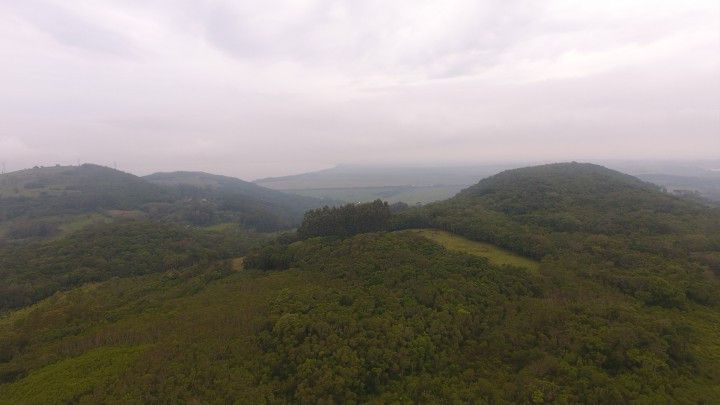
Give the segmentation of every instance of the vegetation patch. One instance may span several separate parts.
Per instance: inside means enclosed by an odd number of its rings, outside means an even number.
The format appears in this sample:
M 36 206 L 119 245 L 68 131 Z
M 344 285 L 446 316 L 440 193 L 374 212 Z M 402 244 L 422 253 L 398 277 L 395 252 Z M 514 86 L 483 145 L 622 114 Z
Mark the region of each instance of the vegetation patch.
M 513 253 L 488 243 L 473 241 L 452 233 L 440 230 L 432 229 L 419 229 L 415 230 L 402 231 L 420 235 L 437 243 L 450 250 L 462 252 L 487 258 L 491 264 L 498 266 L 502 266 L 506 265 L 518 267 L 523 267 L 536 272 L 539 268 L 539 262 Z
M 231 267 L 233 271 L 240 271 L 244 269 L 244 257 L 240 257 L 232 259 L 231 263 Z
M 95 388 L 107 385 L 113 377 L 119 374 L 130 366 L 143 351 L 144 347 L 102 347 L 85 353 L 77 357 L 65 359 L 34 371 L 24 378 L 13 383 L 0 386 L 0 403 L 9 404 L 52 404 L 69 403 L 90 392 Z

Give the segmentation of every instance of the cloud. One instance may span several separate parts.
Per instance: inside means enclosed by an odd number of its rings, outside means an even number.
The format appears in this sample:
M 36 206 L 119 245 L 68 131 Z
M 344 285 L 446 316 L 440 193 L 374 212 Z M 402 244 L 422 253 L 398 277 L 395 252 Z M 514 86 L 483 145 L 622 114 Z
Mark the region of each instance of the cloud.
M 212 171 L 250 178 L 307 170 L 342 162 L 463 163 L 504 160 L 630 157 L 707 157 L 720 151 L 720 54 L 720 5 L 714 1 L 486 1 L 464 0 L 332 1 L 118 0 L 114 1 L 0 0 L 0 59 L 13 61 L 0 66 L 0 139 L 15 139 L 0 144 L 0 151 L 14 167 L 82 161 L 108 162 L 138 173 L 182 168 Z
M 136 53 L 136 47 L 130 39 L 117 32 L 102 26 L 94 22 L 71 9 L 54 3 L 50 1 L 30 0 L 10 2 L 10 9 L 15 15 L 51 37 L 60 44 L 94 53 L 107 54 L 126 57 Z
M 6 159 L 11 156 L 25 156 L 32 155 L 34 151 L 17 138 L 7 137 L 0 137 L 0 151 L 2 151 L 2 158 Z

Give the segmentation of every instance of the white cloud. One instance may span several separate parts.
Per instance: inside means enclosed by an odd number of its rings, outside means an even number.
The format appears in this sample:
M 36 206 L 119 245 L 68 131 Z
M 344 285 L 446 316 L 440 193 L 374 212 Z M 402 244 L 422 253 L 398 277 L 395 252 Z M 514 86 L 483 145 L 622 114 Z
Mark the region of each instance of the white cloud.
M 705 157 L 720 152 L 720 5 L 715 1 L 464 1 L 249 1 L 129 0 L 119 1 L 1 0 L 0 5 L 0 59 L 11 63 L 0 63 L 0 139 L 14 139 L 15 144 L 0 142 L 0 155 L 16 168 L 37 164 L 73 163 L 78 159 L 103 163 L 117 162 L 130 171 L 199 169 L 249 177 L 284 174 L 342 162 L 397 161 L 410 162 L 527 159 L 541 153 L 549 159 L 584 157 Z

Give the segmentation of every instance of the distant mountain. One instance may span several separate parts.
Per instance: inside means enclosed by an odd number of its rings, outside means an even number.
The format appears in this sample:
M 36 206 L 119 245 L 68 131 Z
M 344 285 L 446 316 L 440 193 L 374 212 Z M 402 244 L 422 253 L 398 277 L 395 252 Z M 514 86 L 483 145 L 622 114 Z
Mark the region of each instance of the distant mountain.
M 76 228 L 87 223 L 139 216 L 157 221 L 205 226 L 229 222 L 239 223 L 246 227 L 262 231 L 272 231 L 291 228 L 299 224 L 305 211 L 332 202 L 292 195 L 264 188 L 255 184 L 228 177 L 199 173 L 184 172 L 157 174 L 143 178 L 102 166 L 85 164 L 80 166 L 41 167 L 0 175 L 0 240 L 4 236 L 13 239 L 53 236 L 65 228 Z
M 296 175 L 259 179 L 254 182 L 268 188 L 287 190 L 300 189 L 385 187 L 394 186 L 409 186 L 422 187 L 438 185 L 469 185 L 474 183 L 479 179 L 518 165 L 493 165 L 442 167 L 400 166 L 373 166 L 351 165 L 339 165 L 329 169 Z
M 0 175 L 0 221 L 22 216 L 33 218 L 46 216 L 83 213 L 103 209 L 131 210 L 149 202 L 170 202 L 174 197 L 165 190 L 136 176 L 106 167 L 89 164 L 78 166 L 63 166 L 35 168 Z
M 370 201 L 380 198 L 392 203 L 402 201 L 410 204 L 421 203 L 425 204 L 450 198 L 462 189 L 475 183 L 479 180 L 506 170 L 524 166 L 517 164 L 499 165 L 449 166 L 429 167 L 388 165 L 382 166 L 340 165 L 329 169 L 297 175 L 259 179 L 255 183 L 273 189 L 287 191 L 313 197 L 339 199 L 347 202 Z M 720 202 L 720 161 L 707 160 L 705 161 L 613 161 L 603 162 L 604 166 L 635 176 L 666 188 L 670 191 L 678 190 L 678 194 L 694 199 L 703 198 Z
M 273 190 L 248 182 L 236 178 L 199 172 L 172 172 L 168 173 L 155 173 L 143 178 L 149 182 L 170 191 L 184 199 L 192 199 L 202 212 L 210 205 L 217 215 L 226 219 L 198 219 L 204 222 L 216 222 L 239 221 L 259 230 L 273 230 L 291 228 L 299 224 L 307 210 L 335 203 L 332 201 L 296 195 Z
M 704 198 L 715 204 L 720 204 L 720 172 L 708 172 L 710 173 L 693 176 L 685 176 L 665 174 L 644 174 L 638 175 L 638 178 L 658 185 L 668 190 L 679 195 L 691 196 L 695 195 L 698 197 Z
M 214 193 L 234 194 L 248 196 L 283 207 L 289 211 L 303 213 L 309 209 L 318 207 L 325 203 L 332 203 L 332 201 L 322 201 L 316 198 L 300 196 L 289 193 L 281 192 L 264 187 L 254 183 L 245 181 L 232 177 L 199 172 L 177 171 L 178 172 L 156 173 L 143 177 L 150 183 L 166 187 L 173 187 L 177 189 L 184 189 L 193 188 Z
M 135 198 L 139 201 L 148 201 L 166 197 L 165 193 L 160 188 L 149 183 L 134 175 L 106 167 L 92 164 L 84 164 L 79 166 L 36 167 L 0 175 L 0 198 L 23 197 L 31 198 L 36 197 L 95 195 L 104 195 L 111 196 L 116 200 L 124 201 Z

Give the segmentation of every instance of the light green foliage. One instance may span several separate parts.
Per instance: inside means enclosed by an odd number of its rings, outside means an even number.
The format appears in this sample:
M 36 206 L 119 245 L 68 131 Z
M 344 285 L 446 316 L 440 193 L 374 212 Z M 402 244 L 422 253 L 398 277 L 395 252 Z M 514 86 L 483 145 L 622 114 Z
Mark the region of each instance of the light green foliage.
M 27 376 L 13 383 L 0 386 L 0 404 L 16 405 L 25 404 L 66 404 L 90 393 L 95 389 L 101 388 L 111 384 L 115 378 L 127 369 L 141 354 L 144 348 L 140 347 L 101 347 L 87 352 L 77 357 L 66 359 L 46 366 L 34 371 Z
M 417 234 L 427 238 L 449 249 L 487 258 L 493 264 L 499 266 L 507 265 L 511 266 L 522 267 L 535 271 L 539 269 L 539 262 L 518 255 L 490 244 L 470 240 L 448 232 L 434 229 L 421 229 L 417 230 L 402 231 Z

